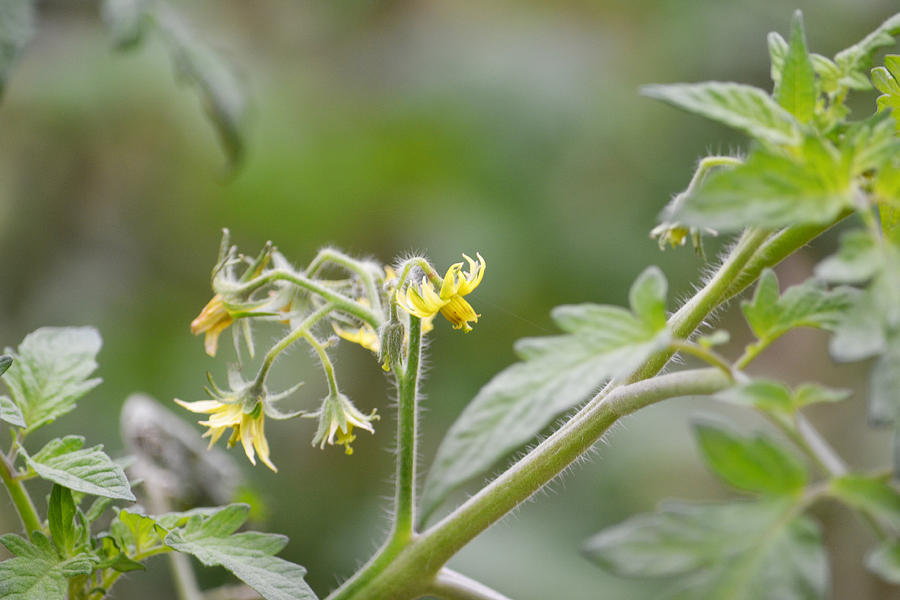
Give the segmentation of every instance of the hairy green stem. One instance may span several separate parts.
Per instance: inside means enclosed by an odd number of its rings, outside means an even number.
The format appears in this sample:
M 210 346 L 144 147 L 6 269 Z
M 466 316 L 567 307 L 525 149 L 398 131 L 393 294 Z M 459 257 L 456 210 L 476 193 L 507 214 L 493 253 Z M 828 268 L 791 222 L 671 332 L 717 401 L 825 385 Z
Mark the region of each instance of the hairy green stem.
M 366 295 L 371 303 L 372 307 L 381 312 L 382 310 L 380 296 L 377 292 L 374 279 L 371 272 L 364 267 L 362 263 L 343 253 L 332 248 L 327 248 L 320 251 L 307 268 L 304 275 L 308 278 L 312 278 L 326 262 L 332 262 L 357 275 L 363 283 Z
M 421 335 L 421 319 L 410 315 L 409 340 L 409 349 L 403 377 L 398 381 L 398 413 L 395 508 L 393 537 L 406 541 L 414 535 L 415 503 L 417 400 L 418 384 L 420 373 Z
M 413 539 L 391 561 L 374 561 L 364 568 L 366 586 L 343 586 L 330 596 L 330 600 L 364 599 L 369 600 L 397 600 L 416 597 L 427 592 L 432 575 L 437 573 L 443 564 L 471 540 L 557 476 L 590 448 L 617 420 L 642 408 L 671 397 L 712 394 L 731 385 L 731 380 L 717 368 L 672 373 L 614 389 L 600 402 L 591 402 L 560 428 L 519 461 L 437 524 Z
M 703 288 L 670 317 L 668 324 L 675 338 L 688 339 L 702 323 L 727 297 L 728 291 L 757 251 L 770 235 L 767 231 L 756 229 L 747 229 L 717 271 L 707 282 Z M 653 356 L 630 377 L 629 382 L 639 381 L 654 376 L 662 369 L 675 353 L 673 349 L 668 349 Z
M 263 360 L 255 380 L 256 385 L 262 386 L 275 360 L 279 354 L 308 333 L 308 330 L 323 317 L 333 310 L 334 305 L 329 303 L 309 315 L 295 328 L 278 342 L 268 351 Z
M 704 361 L 711 365 L 720 369 L 734 381 L 740 376 L 739 370 L 732 365 L 722 356 L 708 348 L 692 342 L 682 340 L 674 343 L 670 344 L 669 349 L 691 355 Z
M 602 434 L 619 418 L 642 407 L 675 395 L 711 394 L 731 385 L 731 379 L 719 368 L 696 371 L 688 371 L 654 377 L 674 355 L 674 350 L 669 349 L 653 356 L 630 377 L 628 386 L 617 382 L 608 386 L 551 436 L 448 516 L 403 547 L 387 545 L 368 562 L 356 575 L 329 596 L 329 600 L 399 600 L 427 593 L 430 574 L 435 574 L 446 561 L 482 531 L 498 520 L 556 476 L 591 447 Z M 694 296 L 669 318 L 669 327 L 675 338 L 687 339 L 717 307 L 749 286 L 765 268 L 773 266 L 845 217 L 849 212 L 827 225 L 789 227 L 775 234 L 754 228 L 746 230 L 716 272 Z
M 16 478 L 14 465 L 9 461 L 6 455 L 0 454 L 0 480 L 2 480 L 23 524 L 27 536 L 31 538 L 33 532 L 43 530 L 42 524 L 32 500 L 22 482 Z
M 447 568 L 442 568 L 435 577 L 428 590 L 429 594 L 444 600 L 510 600 L 508 597 L 466 576 Z
M 773 267 L 805 245 L 852 214 L 853 210 L 848 209 L 839 214 L 837 218 L 828 223 L 820 225 L 797 225 L 786 228 L 772 235 L 758 250 L 736 278 L 731 282 L 723 297 L 724 301 L 737 295 L 753 283 L 760 275 L 764 269 Z

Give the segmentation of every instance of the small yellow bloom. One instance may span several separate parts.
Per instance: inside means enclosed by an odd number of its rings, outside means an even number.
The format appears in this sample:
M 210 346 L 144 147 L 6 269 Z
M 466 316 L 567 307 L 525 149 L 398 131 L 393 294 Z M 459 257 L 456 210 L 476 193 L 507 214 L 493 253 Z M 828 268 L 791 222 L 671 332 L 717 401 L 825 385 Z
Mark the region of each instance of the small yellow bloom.
M 219 336 L 233 321 L 221 295 L 216 294 L 191 323 L 191 333 L 195 335 L 205 333 L 204 345 L 206 353 L 210 356 L 215 356 L 217 349 Z
M 320 410 L 310 416 L 319 418 L 319 424 L 312 443 L 323 449 L 326 443 L 330 445 L 336 444 L 345 446 L 345 454 L 350 455 L 354 452 L 350 444 L 357 438 L 353 433 L 354 426 L 374 434 L 374 428 L 371 422 L 379 418 L 374 411 L 369 415 L 362 414 L 345 395 L 339 393 L 335 395 L 330 395 L 324 400 Z
M 431 282 L 424 276 L 420 285 L 409 285 L 404 295 L 398 290 L 396 297 L 398 305 L 411 314 L 422 319 L 430 318 L 439 312 L 452 323 L 455 329 L 462 329 L 466 332 L 472 331 L 469 322 L 477 322 L 479 315 L 463 297 L 475 289 L 480 283 L 483 277 L 486 265 L 480 254 L 476 254 L 478 262 L 463 254 L 468 264 L 468 272 L 462 273 L 463 263 L 456 263 L 448 269 L 443 279 L 440 292 L 436 292 Z
M 374 353 L 380 353 L 381 347 L 381 343 L 379 337 L 374 329 L 368 323 L 364 323 L 359 329 L 353 330 L 346 330 L 340 327 L 336 323 L 332 323 L 332 327 L 337 335 L 346 340 L 358 344 Z
M 252 464 L 256 464 L 255 456 L 258 452 L 260 460 L 273 471 L 278 471 L 270 459 L 270 449 L 264 433 L 264 421 L 265 415 L 261 404 L 257 405 L 256 409 L 250 413 L 245 413 L 241 402 L 229 403 L 223 403 L 216 400 L 209 400 L 193 402 L 185 402 L 175 398 L 175 402 L 192 412 L 209 415 L 208 420 L 198 422 L 209 428 L 203 437 L 210 437 L 210 448 L 217 442 L 228 428 L 232 428 L 232 433 L 228 442 L 229 449 L 240 440 L 246 455 Z

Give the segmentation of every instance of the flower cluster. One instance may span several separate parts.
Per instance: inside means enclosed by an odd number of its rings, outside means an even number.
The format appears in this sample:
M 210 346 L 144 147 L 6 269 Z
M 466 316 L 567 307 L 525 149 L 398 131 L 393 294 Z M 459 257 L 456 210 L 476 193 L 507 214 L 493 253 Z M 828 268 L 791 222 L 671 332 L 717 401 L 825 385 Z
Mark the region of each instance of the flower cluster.
M 421 320 L 420 335 L 431 331 L 433 318 L 440 312 L 455 328 L 468 332 L 480 316 L 464 298 L 479 285 L 484 275 L 486 261 L 477 253 L 477 261 L 463 254 L 468 268 L 461 262 L 451 265 L 442 279 L 423 258 L 415 257 L 404 262 L 400 278 L 393 269 L 365 260 L 357 260 L 334 249 L 323 249 L 305 269 L 296 269 L 269 242 L 255 258 L 243 256 L 229 242 L 226 230 L 212 277 L 213 297 L 190 324 L 192 334 L 204 334 L 205 353 L 216 356 L 220 335 L 233 324 L 237 349 L 237 336 L 242 332 L 252 358 L 251 322 L 265 320 L 287 327 L 289 332 L 268 350 L 255 377 L 246 382 L 235 371 L 230 373 L 230 390 L 222 391 L 211 381 L 210 399 L 193 402 L 175 401 L 191 412 L 207 415 L 200 423 L 208 428 L 204 435 L 210 439 L 210 447 L 229 431 L 228 447 L 240 442 L 251 464 L 258 459 L 275 472 L 265 434 L 265 417 L 282 419 L 300 415 L 319 419 L 312 445 L 343 445 L 347 454 L 351 454 L 356 429 L 374 433 L 375 410 L 368 414 L 359 410 L 339 389 L 328 349 L 340 338 L 359 345 L 377 355 L 384 370 L 402 374 L 410 344 L 410 320 L 404 312 Z M 264 389 L 268 373 L 279 354 L 301 340 L 317 353 L 331 391 L 316 411 L 283 414 L 273 404 L 293 391 L 270 397 Z M 410 282 L 411 273 L 425 272 L 420 283 Z
M 441 283 L 440 292 L 436 291 L 432 283 L 427 276 L 423 276 L 421 283 L 417 285 L 411 284 L 407 287 L 405 293 L 396 292 L 396 300 L 399 306 L 410 314 L 422 319 L 429 319 L 439 312 L 458 329 L 468 332 L 472 330 L 469 322 L 477 322 L 480 315 L 476 313 L 472 307 L 463 297 L 472 292 L 480 283 L 483 277 L 486 265 L 480 254 L 476 253 L 478 259 L 477 263 L 467 255 L 463 255 L 468 264 L 468 272 L 462 273 L 463 263 L 455 263 L 448 269 Z

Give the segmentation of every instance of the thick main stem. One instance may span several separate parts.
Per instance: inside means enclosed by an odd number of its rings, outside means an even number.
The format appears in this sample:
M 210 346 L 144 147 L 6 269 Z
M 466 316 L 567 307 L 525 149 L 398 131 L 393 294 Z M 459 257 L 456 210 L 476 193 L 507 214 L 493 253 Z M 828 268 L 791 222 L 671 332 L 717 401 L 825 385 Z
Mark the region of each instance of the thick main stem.
M 16 479 L 13 466 L 5 455 L 0 452 L 0 479 L 4 484 L 25 528 L 26 535 L 30 538 L 33 532 L 43 530 L 40 519 L 32 500 L 22 482 Z
M 615 389 L 601 402 L 589 405 L 518 462 L 448 516 L 407 545 L 383 570 L 369 577 L 362 593 L 342 588 L 331 596 L 332 600 L 363 598 L 367 600 L 394 600 L 419 597 L 429 589 L 431 578 L 441 566 L 472 539 L 554 478 L 586 451 L 620 418 L 648 405 L 676 396 L 712 394 L 731 385 L 730 379 L 718 369 L 712 368 L 668 374 Z
M 411 538 L 413 533 L 415 502 L 416 451 L 417 391 L 420 367 L 421 343 L 421 320 L 412 315 L 410 318 L 408 355 L 403 375 L 398 384 L 398 418 L 397 441 L 395 513 L 393 537 L 405 541 Z

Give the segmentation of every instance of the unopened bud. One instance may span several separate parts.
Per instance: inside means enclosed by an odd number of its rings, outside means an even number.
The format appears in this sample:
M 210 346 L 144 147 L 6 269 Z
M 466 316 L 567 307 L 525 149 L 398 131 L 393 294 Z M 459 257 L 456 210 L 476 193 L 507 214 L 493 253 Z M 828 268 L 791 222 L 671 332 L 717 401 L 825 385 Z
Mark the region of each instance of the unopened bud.
M 379 359 L 382 364 L 382 368 L 386 371 L 390 370 L 391 365 L 399 365 L 402 361 L 402 355 L 404 342 L 406 335 L 404 325 L 397 321 L 392 321 L 387 324 L 382 331 L 381 340 L 381 350 Z

